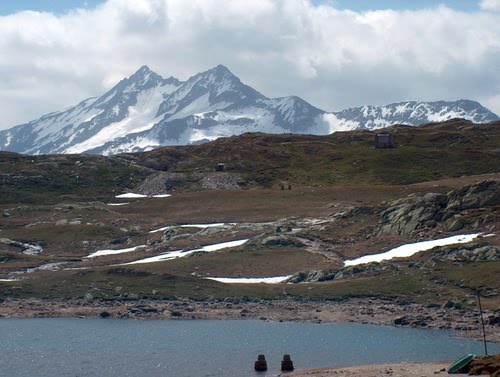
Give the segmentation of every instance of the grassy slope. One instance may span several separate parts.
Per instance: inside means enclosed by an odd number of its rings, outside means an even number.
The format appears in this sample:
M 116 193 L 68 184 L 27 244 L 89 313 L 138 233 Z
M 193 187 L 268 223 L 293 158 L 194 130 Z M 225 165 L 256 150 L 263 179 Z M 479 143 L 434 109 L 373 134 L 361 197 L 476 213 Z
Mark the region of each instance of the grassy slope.
M 109 197 L 114 193 L 121 193 L 124 187 L 132 187 L 143 179 L 149 172 L 144 168 L 130 165 L 126 162 L 116 158 L 112 159 L 100 156 L 72 155 L 25 156 L 7 152 L 0 152 L 0 204 L 15 203 L 40 204 L 52 204 L 60 201 L 91 200 L 101 200 Z
M 42 244 L 47 251 L 41 256 L 25 256 L 0 245 L 0 272 L 7 273 L 20 268 L 33 267 L 46 262 L 78 257 L 117 240 L 113 247 L 122 247 L 120 239 L 129 237 L 134 245 L 146 242 L 145 231 L 166 225 L 189 222 L 274 221 L 282 218 L 327 216 L 351 205 L 377 206 L 382 201 L 390 201 L 414 192 L 445 191 L 462 183 L 452 178 L 432 186 L 427 181 L 479 174 L 500 172 L 500 123 L 477 126 L 462 122 L 449 122 L 442 125 L 417 128 L 399 127 L 392 129 L 399 147 L 391 150 L 377 150 L 372 147 L 373 132 L 350 132 L 324 136 L 250 134 L 221 140 L 200 146 L 162 148 L 148 153 L 110 158 L 95 156 L 48 156 L 30 157 L 0 152 L 0 209 L 9 209 L 9 218 L 0 218 L 1 237 Z M 450 296 L 464 301 L 473 289 L 479 287 L 498 287 L 499 263 L 493 262 L 456 266 L 440 262 L 425 276 L 418 270 L 403 266 L 398 272 L 386 272 L 353 280 L 310 284 L 266 286 L 227 285 L 197 278 L 193 273 L 203 276 L 268 276 L 314 269 L 329 269 L 329 264 L 322 256 L 295 249 L 276 248 L 268 250 L 238 250 L 121 270 L 108 267 L 97 267 L 88 271 L 65 271 L 39 273 L 36 279 L 0 284 L 0 297 L 82 297 L 86 294 L 109 299 L 123 298 L 125 293 L 151 298 L 189 296 L 195 298 L 224 297 L 277 298 L 285 295 L 305 299 L 340 299 L 351 296 L 373 296 L 395 297 L 415 301 L 441 303 Z M 135 201 L 128 206 L 111 208 L 99 203 L 88 205 L 82 202 L 112 199 L 115 194 L 136 187 L 155 168 L 188 174 L 213 174 L 213 166 L 218 162 L 226 162 L 227 172 L 240 175 L 247 183 L 248 190 L 200 190 L 194 179 L 178 188 L 175 197 L 151 201 Z M 324 239 L 349 238 L 356 224 L 347 227 L 327 228 L 316 235 Z M 81 219 L 81 225 L 53 225 L 58 219 Z M 289 180 L 294 188 L 283 192 L 277 188 L 282 180 Z M 495 309 L 498 299 L 485 299 L 485 305 Z M 89 250 L 82 246 L 83 241 L 92 241 Z M 71 207 L 64 207 L 60 202 L 69 203 Z M 369 216 L 363 226 L 371 224 Z

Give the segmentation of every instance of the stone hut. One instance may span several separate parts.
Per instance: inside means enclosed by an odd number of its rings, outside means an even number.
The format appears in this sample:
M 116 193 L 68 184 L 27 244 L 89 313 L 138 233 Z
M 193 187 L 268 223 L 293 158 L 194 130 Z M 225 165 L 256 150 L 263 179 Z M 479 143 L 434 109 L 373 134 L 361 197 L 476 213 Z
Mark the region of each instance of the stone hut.
M 386 133 L 376 134 L 375 137 L 375 148 L 381 148 L 379 149 L 390 148 L 395 148 L 396 146 L 394 136 L 393 134 Z

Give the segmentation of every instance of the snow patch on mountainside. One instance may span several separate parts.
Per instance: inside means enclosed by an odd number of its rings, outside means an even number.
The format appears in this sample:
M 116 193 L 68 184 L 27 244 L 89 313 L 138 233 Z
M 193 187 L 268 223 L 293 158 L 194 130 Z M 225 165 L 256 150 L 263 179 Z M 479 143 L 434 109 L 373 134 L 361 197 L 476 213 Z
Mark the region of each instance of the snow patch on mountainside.
M 478 111 L 467 112 L 462 109 L 457 109 L 449 106 L 445 106 L 439 111 L 433 113 L 432 109 L 427 108 L 426 116 L 430 122 L 438 122 L 445 121 L 450 119 L 457 118 L 467 119 L 472 121 L 481 115 L 476 112 Z
M 181 110 L 177 112 L 173 115 L 168 117 L 169 121 L 177 119 L 181 119 L 189 116 L 195 114 L 202 114 L 227 107 L 232 103 L 224 102 L 211 104 L 209 100 L 209 93 L 206 93 L 195 100 Z
M 158 120 L 155 115 L 159 106 L 163 100 L 164 86 L 160 86 L 141 92 L 137 97 L 137 104 L 128 108 L 128 115 L 122 120 L 118 122 L 109 124 L 108 126 L 102 129 L 96 134 L 83 142 L 72 146 L 66 149 L 63 153 L 81 153 L 85 151 L 93 149 L 102 145 L 119 137 L 125 136 L 131 133 L 136 133 L 151 129 Z
M 39 142 L 50 136 L 61 134 L 65 127 L 70 127 L 64 134 L 70 134 L 74 128 L 75 128 L 80 124 L 91 120 L 103 111 L 102 109 L 90 107 L 95 100 L 95 98 L 89 98 L 76 106 L 66 109 L 59 113 L 54 113 L 44 116 L 37 121 L 33 128 L 33 130 L 37 136 L 34 142 Z
M 12 140 L 12 135 L 9 131 L 8 133 L 6 133 L 5 141 L 4 143 L 4 147 L 8 147 L 10 144 Z
M 104 148 L 100 154 L 108 156 L 110 155 L 122 153 L 134 152 L 149 151 L 159 147 L 162 145 L 156 139 L 137 137 L 129 142 L 111 146 Z
M 191 133 L 188 143 L 193 143 L 204 140 L 214 140 L 221 137 L 225 137 L 231 135 L 236 135 L 251 132 L 281 133 L 283 133 L 284 130 L 271 124 L 273 119 L 271 115 L 260 117 L 260 123 L 250 123 L 246 125 L 242 125 L 227 123 L 218 124 L 207 129 L 197 129 L 195 128 L 191 129 Z
M 269 105 L 285 115 L 284 120 L 289 122 L 293 122 L 297 115 L 299 115 L 297 111 L 298 110 L 296 106 L 294 106 L 298 103 L 294 100 L 294 97 L 284 97 L 272 99 L 265 101 Z
M 321 116 L 320 120 L 328 125 L 328 133 L 343 131 L 348 131 L 356 129 L 360 126 L 359 122 L 347 119 L 340 118 L 334 113 L 326 113 Z
M 235 122 L 248 120 L 252 120 L 259 121 L 269 115 L 268 111 L 264 108 L 255 106 L 246 106 L 248 107 L 240 108 L 228 111 L 219 111 L 215 113 L 212 117 L 212 119 L 219 123 L 231 122 Z M 269 125 L 273 123 L 268 120 L 265 125 Z

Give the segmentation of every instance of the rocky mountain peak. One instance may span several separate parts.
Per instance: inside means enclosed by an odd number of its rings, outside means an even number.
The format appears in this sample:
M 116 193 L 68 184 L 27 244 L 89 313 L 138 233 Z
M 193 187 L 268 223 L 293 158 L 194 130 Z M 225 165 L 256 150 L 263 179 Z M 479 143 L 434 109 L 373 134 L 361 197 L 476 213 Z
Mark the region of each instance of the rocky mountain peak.
M 160 75 L 150 69 L 147 65 L 144 65 L 128 78 L 129 81 L 139 83 L 152 82 L 164 84 L 177 85 L 181 83 L 178 79 L 172 76 L 166 79 L 165 79 Z
M 144 65 L 143 66 L 128 78 L 129 79 L 121 80 L 127 82 L 128 85 L 132 84 L 139 88 L 146 86 L 152 86 L 160 84 L 165 80 L 161 76 L 152 71 L 148 66 Z
M 223 109 L 232 106 L 243 106 L 254 104 L 257 99 L 265 99 L 264 96 L 252 88 L 242 83 L 239 78 L 232 73 L 228 68 L 222 65 L 218 66 L 190 77 L 187 81 L 182 83 L 176 91 L 174 92 L 161 104 L 157 115 L 164 115 L 170 118 L 175 112 L 179 112 L 185 117 L 193 114 Z M 190 114 L 186 113 L 185 108 L 189 108 L 194 111 Z
M 206 71 L 207 72 L 214 73 L 222 75 L 230 75 L 234 76 L 234 74 L 225 66 L 221 64 L 218 64 L 218 65 Z
M 197 85 L 204 87 L 208 89 L 218 89 L 218 91 L 227 90 L 233 90 L 243 85 L 238 77 L 233 74 L 228 68 L 222 65 L 218 65 L 218 66 L 196 75 L 191 77 L 188 81 L 189 84 L 191 82 Z
M 150 73 L 152 73 L 151 69 L 146 65 L 143 65 L 136 71 L 134 75 L 136 74 L 140 74 L 144 75 Z

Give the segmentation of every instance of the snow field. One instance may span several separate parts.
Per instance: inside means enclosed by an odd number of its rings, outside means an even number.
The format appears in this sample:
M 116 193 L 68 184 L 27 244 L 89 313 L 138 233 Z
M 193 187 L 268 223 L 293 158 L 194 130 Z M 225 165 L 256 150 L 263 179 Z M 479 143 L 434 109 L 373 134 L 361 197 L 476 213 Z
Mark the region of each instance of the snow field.
M 293 276 L 289 275 L 287 276 L 270 277 L 264 278 L 234 278 L 212 277 L 208 277 L 205 279 L 217 281 L 222 283 L 233 284 L 276 284 L 283 283 Z
M 145 245 L 141 245 L 139 246 L 122 249 L 110 249 L 98 250 L 84 258 L 89 259 L 101 256 L 119 254 L 132 252 L 138 250 L 136 249 L 144 248 L 147 246 Z
M 383 253 L 371 255 L 367 255 L 353 260 L 347 260 L 344 262 L 344 266 L 350 266 L 364 264 L 374 262 L 380 262 L 384 260 L 389 260 L 394 258 L 409 257 L 421 251 L 426 251 L 438 246 L 444 246 L 456 244 L 467 243 L 481 235 L 481 233 L 475 233 L 477 234 L 461 235 L 457 235 L 445 238 L 408 244 L 402 245 Z
M 166 194 L 152 195 L 150 196 L 142 194 L 132 193 L 124 193 L 126 194 L 121 194 L 114 197 L 117 198 L 164 198 L 172 196 L 170 194 Z M 119 205 L 117 204 L 109 204 L 112 205 Z
M 240 246 L 248 242 L 248 239 L 242 239 L 244 240 L 231 241 L 217 244 L 209 245 L 203 247 L 198 249 L 188 250 L 180 250 L 163 253 L 159 255 L 131 262 L 125 263 L 124 265 L 140 264 L 147 263 L 151 263 L 175 259 L 188 256 L 196 252 L 211 252 L 220 250 L 228 248 Z

